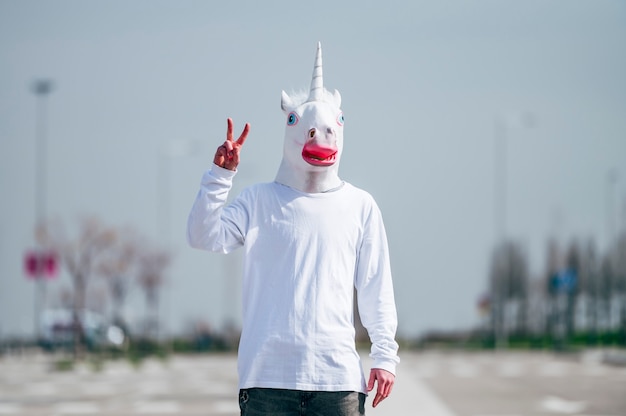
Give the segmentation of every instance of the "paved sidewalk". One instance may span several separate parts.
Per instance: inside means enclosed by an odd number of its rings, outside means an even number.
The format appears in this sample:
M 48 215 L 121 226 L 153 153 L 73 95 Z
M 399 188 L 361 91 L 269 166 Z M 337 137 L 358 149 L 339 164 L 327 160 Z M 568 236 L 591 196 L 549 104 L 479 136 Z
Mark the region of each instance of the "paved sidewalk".
M 548 353 L 445 353 L 444 352 L 402 353 L 395 386 L 391 396 L 375 409 L 371 408 L 371 396 L 367 400 L 366 414 L 370 416 L 416 415 L 421 416 L 621 416 L 626 415 L 626 367 L 609 365 L 593 354 L 580 358 L 554 356 Z M 41 355 L 0 356 L 0 415 L 49 416 L 68 416 L 85 415 L 106 416 L 143 415 L 238 416 L 236 356 L 232 354 L 220 355 L 174 356 L 165 361 L 151 359 L 134 368 L 127 360 L 109 361 L 98 371 L 88 364 L 82 364 L 73 370 L 62 372 L 53 369 L 54 358 Z M 369 373 L 369 358 L 362 352 L 365 373 Z

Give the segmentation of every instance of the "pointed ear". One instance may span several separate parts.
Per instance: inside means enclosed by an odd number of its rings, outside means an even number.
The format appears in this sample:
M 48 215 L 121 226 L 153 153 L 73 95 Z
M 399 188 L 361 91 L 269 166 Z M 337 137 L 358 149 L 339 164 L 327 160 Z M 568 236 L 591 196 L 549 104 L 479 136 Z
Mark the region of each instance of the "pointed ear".
M 341 106 L 341 96 L 338 90 L 335 89 L 333 95 L 334 101 L 337 107 L 340 108 Z
M 283 89 L 281 96 L 281 108 L 284 112 L 288 112 L 292 110 L 294 108 L 294 104 L 292 99 L 288 96 L 286 92 Z

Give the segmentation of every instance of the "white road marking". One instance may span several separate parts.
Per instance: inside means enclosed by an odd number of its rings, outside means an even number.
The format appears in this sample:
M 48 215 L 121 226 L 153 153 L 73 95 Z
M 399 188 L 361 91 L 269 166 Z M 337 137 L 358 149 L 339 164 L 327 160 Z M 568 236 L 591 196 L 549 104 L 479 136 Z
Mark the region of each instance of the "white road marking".
M 578 414 L 583 411 L 587 408 L 587 403 L 583 401 L 571 401 L 554 396 L 546 396 L 541 402 L 540 406 L 542 410 L 554 413 L 565 414 Z

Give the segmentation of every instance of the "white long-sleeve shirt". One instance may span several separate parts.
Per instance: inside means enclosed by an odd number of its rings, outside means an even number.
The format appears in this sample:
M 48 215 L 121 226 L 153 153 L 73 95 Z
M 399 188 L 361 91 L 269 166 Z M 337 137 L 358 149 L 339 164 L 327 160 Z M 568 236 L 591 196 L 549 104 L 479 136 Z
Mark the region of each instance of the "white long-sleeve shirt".
M 195 248 L 226 253 L 243 246 L 245 250 L 242 299 L 243 323 L 238 356 L 239 388 L 259 387 L 322 391 L 366 391 L 366 384 L 359 356 L 355 347 L 355 332 L 353 318 L 353 294 L 356 287 L 361 320 L 372 342 L 371 355 L 374 366 L 395 373 L 398 346 L 394 339 L 397 321 L 387 241 L 381 213 L 370 194 L 347 183 L 338 190 L 325 193 L 304 193 L 276 182 L 259 184 L 246 188 L 231 204 L 225 204 L 235 172 L 215 166 L 203 175 L 200 189 L 188 219 L 188 242 Z

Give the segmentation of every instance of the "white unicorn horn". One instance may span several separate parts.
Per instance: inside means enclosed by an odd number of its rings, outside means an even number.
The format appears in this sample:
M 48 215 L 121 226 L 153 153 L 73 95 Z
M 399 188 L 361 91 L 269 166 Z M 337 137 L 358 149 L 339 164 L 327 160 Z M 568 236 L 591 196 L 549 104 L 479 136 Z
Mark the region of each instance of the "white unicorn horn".
M 318 42 L 316 56 L 312 78 L 312 79 L 308 101 L 314 101 L 321 100 L 323 96 L 323 89 L 324 91 L 323 82 L 322 61 L 321 42 Z

